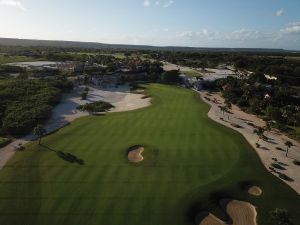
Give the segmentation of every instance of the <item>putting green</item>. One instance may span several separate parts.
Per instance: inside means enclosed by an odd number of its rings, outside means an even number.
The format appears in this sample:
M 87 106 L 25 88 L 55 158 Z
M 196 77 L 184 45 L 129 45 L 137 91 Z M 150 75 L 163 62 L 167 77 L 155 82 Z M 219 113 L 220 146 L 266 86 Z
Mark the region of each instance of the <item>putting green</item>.
M 264 225 L 271 225 L 267 213 L 274 208 L 285 208 L 289 210 L 295 221 L 300 221 L 300 198 L 295 192 L 282 182 L 268 173 L 262 165 L 253 149 L 249 146 L 243 137 L 232 130 L 216 123 L 207 117 L 208 106 L 200 100 L 198 95 L 190 90 L 165 85 L 153 84 L 148 86 L 148 92 L 153 98 L 153 105 L 147 108 L 129 112 L 109 114 L 105 116 L 91 116 L 77 120 L 67 127 L 43 139 L 43 147 L 33 143 L 29 144 L 24 152 L 18 152 L 0 173 L 0 225 L 75 225 L 79 224 L 96 225 L 102 224 L 109 225 L 183 225 L 193 224 L 193 217 L 198 210 L 208 209 L 221 218 L 223 214 L 217 203 L 218 197 L 229 197 L 250 202 L 257 207 L 259 224 Z M 135 145 L 143 145 L 145 149 L 143 155 L 144 161 L 138 164 L 128 163 L 127 152 L 128 148 Z M 251 196 L 241 188 L 241 183 L 250 181 L 261 187 L 264 192 L 260 197 Z

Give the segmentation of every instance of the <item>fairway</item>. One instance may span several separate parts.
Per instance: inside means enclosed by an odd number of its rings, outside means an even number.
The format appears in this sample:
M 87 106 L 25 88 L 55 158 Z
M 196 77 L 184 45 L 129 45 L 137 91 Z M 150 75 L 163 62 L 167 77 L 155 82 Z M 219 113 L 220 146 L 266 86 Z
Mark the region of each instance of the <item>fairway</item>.
M 7 225 L 164 225 L 192 225 L 195 211 L 206 208 L 220 217 L 224 216 L 215 199 L 219 195 L 249 202 L 258 207 L 258 225 L 271 225 L 267 212 L 276 208 L 287 208 L 295 221 L 300 221 L 300 198 L 292 189 L 266 171 L 255 152 L 241 135 L 230 129 L 214 122 L 207 117 L 209 107 L 201 101 L 197 93 L 183 88 L 157 84 L 152 84 L 146 86 L 153 103 L 150 107 L 128 112 L 108 114 L 104 116 L 90 116 L 79 119 L 63 129 L 43 139 L 43 146 L 39 146 L 35 143 L 30 143 L 24 152 L 18 152 L 0 173 L 0 225 Z M 137 164 L 128 162 L 127 149 L 135 145 L 144 145 L 143 161 Z M 262 188 L 264 194 L 259 197 L 249 195 L 240 185 L 244 182 L 253 182 Z

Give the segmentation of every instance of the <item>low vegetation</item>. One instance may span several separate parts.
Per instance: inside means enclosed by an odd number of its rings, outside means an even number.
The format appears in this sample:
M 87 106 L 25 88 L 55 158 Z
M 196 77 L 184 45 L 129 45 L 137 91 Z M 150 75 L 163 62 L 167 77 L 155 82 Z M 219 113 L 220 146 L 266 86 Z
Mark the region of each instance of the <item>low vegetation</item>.
M 0 55 L 0 65 L 3 64 L 11 63 L 20 62 L 24 62 L 35 61 L 36 59 L 32 58 L 34 57 L 20 56 L 12 56 L 4 55 Z
M 70 90 L 72 88 L 72 84 L 65 79 L 62 78 L 58 78 L 53 80 L 39 80 L 17 79 L 0 80 L 0 99 L 1 103 L 0 108 L 0 123 L 1 133 L 6 134 L 15 135 L 17 136 L 26 134 L 31 131 L 37 124 L 46 122 L 45 121 L 50 117 L 52 109 L 60 100 L 62 92 Z
M 284 209 L 280 209 L 276 208 L 275 210 L 270 211 L 270 218 L 274 225 L 294 225 L 294 223 L 292 223 L 290 214 L 289 214 L 288 210 Z
M 187 71 L 182 71 L 183 74 L 189 77 L 202 77 L 202 74 L 199 72 L 194 70 L 191 70 Z
M 76 108 L 82 111 L 89 111 L 87 112 L 94 113 L 105 112 L 109 110 L 114 107 L 114 106 L 109 103 L 102 101 L 97 101 L 97 102 L 85 104 L 86 105 L 82 105 Z

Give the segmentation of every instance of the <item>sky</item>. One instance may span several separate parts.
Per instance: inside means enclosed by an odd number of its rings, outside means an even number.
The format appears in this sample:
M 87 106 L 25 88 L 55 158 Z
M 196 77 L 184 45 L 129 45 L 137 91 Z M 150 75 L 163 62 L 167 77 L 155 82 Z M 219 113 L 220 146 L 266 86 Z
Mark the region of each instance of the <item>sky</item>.
M 220 47 L 237 48 L 280 48 L 296 50 L 300 50 L 300 0 L 0 0 L 0 37 L 55 40 L 86 41 L 117 44 L 140 44 L 162 46 Z

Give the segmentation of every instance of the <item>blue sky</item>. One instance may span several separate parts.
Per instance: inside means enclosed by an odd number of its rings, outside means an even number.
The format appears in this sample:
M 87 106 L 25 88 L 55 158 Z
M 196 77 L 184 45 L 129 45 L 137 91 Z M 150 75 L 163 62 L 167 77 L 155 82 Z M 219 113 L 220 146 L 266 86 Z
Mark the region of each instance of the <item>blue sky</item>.
M 295 49 L 300 50 L 300 0 L 0 0 L 0 37 L 25 38 L 58 40 L 91 41 L 107 43 L 140 44 L 167 46 L 173 45 L 180 46 L 211 47 L 251 47 Z

